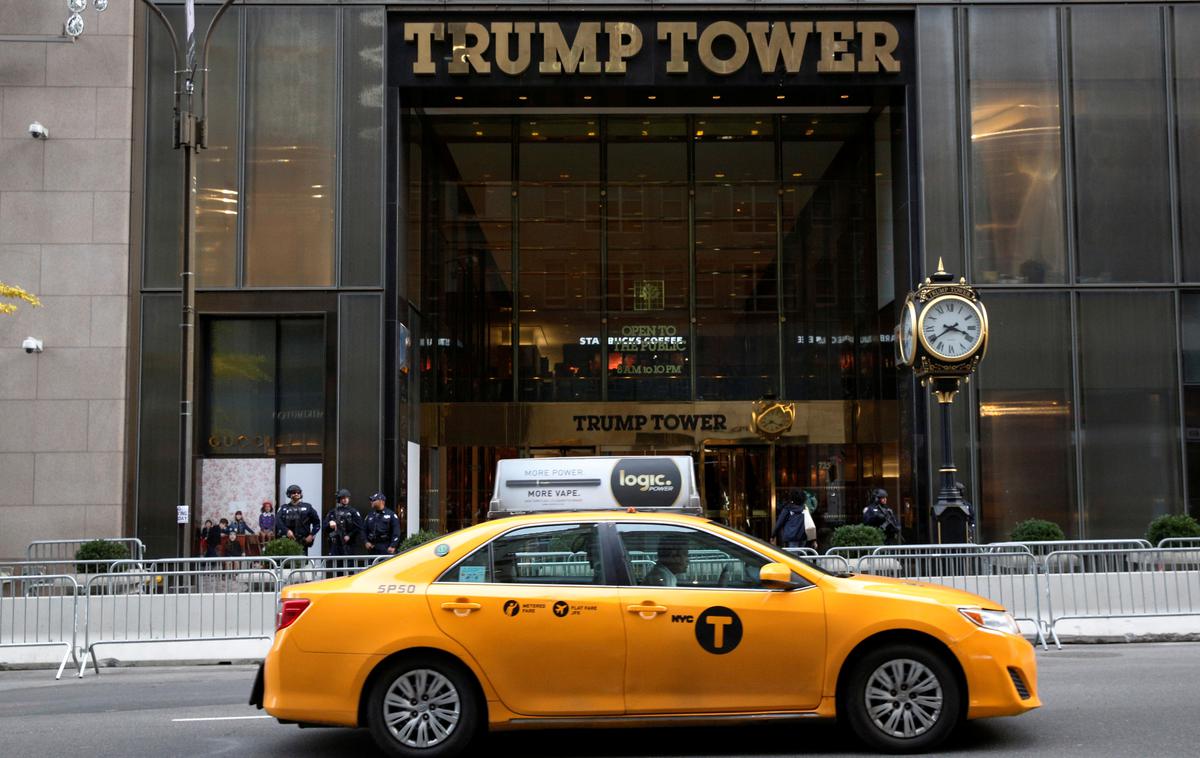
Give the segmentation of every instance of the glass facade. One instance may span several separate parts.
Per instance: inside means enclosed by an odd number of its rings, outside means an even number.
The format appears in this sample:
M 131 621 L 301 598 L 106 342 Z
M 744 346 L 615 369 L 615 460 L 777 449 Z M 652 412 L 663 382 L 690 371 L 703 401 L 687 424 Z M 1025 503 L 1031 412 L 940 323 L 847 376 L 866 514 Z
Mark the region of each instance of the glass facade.
M 737 77 L 652 92 L 648 80 L 569 77 L 395 79 L 399 17 L 380 6 L 328 4 L 232 8 L 221 23 L 209 63 L 208 147 L 198 158 L 197 265 L 202 346 L 197 447 L 261 427 L 264 446 L 299 434 L 332 481 L 417 503 L 424 525 L 451 529 L 483 518 L 496 459 L 517 456 L 675 452 L 693 455 L 708 514 L 762 534 L 779 500 L 807 489 L 818 495 L 822 530 L 856 520 L 869 487 L 890 488 L 910 541 L 926 541 L 940 452 L 935 406 L 892 356 L 896 298 L 924 279 L 940 259 L 979 288 L 992 316 L 989 355 L 954 407 L 955 459 L 978 518 L 980 540 L 1004 539 L 1017 521 L 1036 516 L 1056 521 L 1072 537 L 1137 537 L 1153 516 L 1200 506 L 1200 254 L 1200 53 L 1200 9 L 1190 5 L 927 5 L 903 14 L 913 62 L 898 79 L 823 76 L 747 84 Z M 170 503 L 175 484 L 146 472 L 169 470 L 174 442 L 180 213 L 180 163 L 170 141 L 170 47 L 151 22 L 145 35 L 144 147 L 136 326 L 139 336 L 135 499 Z M 771 396 L 797 405 L 796 427 L 774 443 L 753 434 L 748 409 Z M 156 541 L 172 537 L 171 514 L 147 513 L 138 528 Z M 316 401 L 329 415 L 310 430 L 304 414 Z

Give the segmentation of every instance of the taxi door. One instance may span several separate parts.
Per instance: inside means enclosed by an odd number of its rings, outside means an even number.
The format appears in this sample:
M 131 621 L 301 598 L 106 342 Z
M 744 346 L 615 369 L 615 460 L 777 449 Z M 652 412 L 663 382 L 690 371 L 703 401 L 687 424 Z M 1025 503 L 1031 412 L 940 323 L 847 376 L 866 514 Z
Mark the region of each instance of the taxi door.
M 708 531 L 673 525 L 630 523 L 616 526 L 630 572 L 630 585 L 620 590 L 627 639 L 626 704 L 627 714 L 810 710 L 817 707 L 821 698 L 826 645 L 824 607 L 820 588 L 812 586 L 785 591 L 761 588 L 757 570 L 771 560 Z
M 467 649 L 483 670 L 505 706 L 516 713 L 541 716 L 618 715 L 624 712 L 625 633 L 617 588 L 608 579 L 606 561 L 602 560 L 595 524 L 554 524 L 519 528 L 499 536 L 451 568 L 429 588 L 427 595 L 432 613 L 440 629 Z

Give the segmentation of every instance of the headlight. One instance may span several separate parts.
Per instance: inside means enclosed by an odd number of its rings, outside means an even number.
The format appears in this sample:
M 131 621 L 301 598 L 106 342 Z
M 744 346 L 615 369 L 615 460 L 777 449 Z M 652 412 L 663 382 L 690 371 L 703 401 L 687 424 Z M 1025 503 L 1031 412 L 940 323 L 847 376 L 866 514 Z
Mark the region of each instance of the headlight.
M 959 608 L 959 612 L 970 621 L 981 628 L 1020 636 L 1020 630 L 1016 621 L 1008 612 L 982 609 L 977 607 L 969 607 L 967 608 Z

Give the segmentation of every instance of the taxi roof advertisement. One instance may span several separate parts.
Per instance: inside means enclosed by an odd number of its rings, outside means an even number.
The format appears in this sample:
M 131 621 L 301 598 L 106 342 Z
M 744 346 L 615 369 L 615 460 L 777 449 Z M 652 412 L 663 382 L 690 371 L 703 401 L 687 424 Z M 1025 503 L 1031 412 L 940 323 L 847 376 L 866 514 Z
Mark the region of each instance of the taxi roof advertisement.
M 491 505 L 491 516 L 537 512 L 571 510 L 610 510 L 615 508 L 666 509 L 694 512 L 699 510 L 699 499 L 695 485 L 691 458 L 686 456 L 593 457 L 508 459 L 498 461 L 496 482 Z

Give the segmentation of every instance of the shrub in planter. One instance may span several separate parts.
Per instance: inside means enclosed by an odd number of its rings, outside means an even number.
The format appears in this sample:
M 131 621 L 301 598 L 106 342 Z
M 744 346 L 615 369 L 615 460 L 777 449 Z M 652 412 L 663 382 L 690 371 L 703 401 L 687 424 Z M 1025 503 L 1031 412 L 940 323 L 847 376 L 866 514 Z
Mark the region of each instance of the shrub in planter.
M 273 539 L 267 542 L 262 549 L 262 555 L 270 557 L 301 556 L 305 554 L 303 549 L 298 542 L 286 537 Z
M 885 544 L 885 535 L 883 531 L 876 527 L 864 525 L 843 525 L 834 530 L 831 541 L 831 547 L 839 547 L 880 546 Z
M 1061 541 L 1066 539 L 1065 535 L 1061 528 L 1055 523 L 1041 519 L 1034 518 L 1019 522 L 1014 528 L 1009 539 L 1014 542 L 1040 542 Z
M 90 561 L 101 560 L 106 561 L 125 560 L 130 558 L 129 550 L 124 544 L 97 539 L 82 544 L 76 551 L 75 559 L 81 561 Z M 79 573 L 107 573 L 111 568 L 111 564 L 81 564 L 76 565 Z
M 1200 523 L 1190 516 L 1186 515 L 1165 515 L 1154 519 L 1150 523 L 1145 537 L 1153 546 L 1158 546 L 1163 539 L 1181 537 L 1200 537 Z
M 441 535 L 438 532 L 430 530 L 421 530 L 403 540 L 398 546 L 397 553 L 403 552 L 435 539 Z

